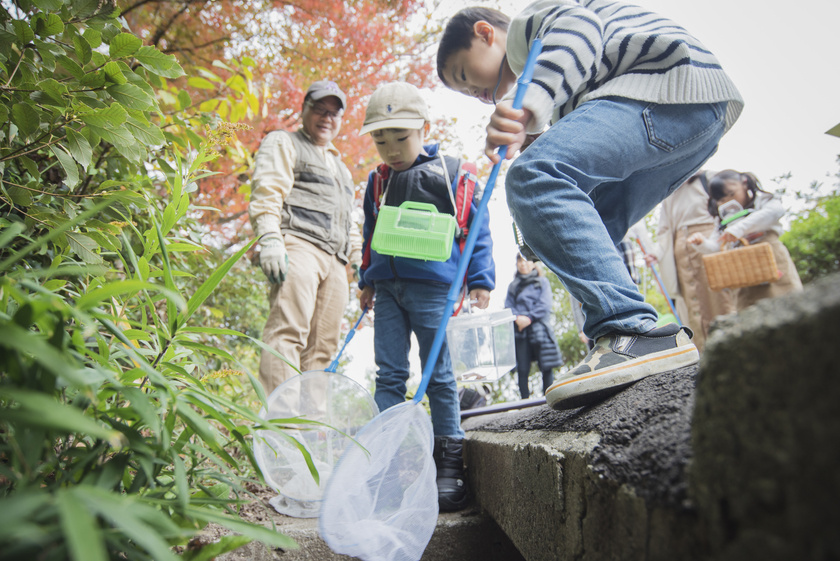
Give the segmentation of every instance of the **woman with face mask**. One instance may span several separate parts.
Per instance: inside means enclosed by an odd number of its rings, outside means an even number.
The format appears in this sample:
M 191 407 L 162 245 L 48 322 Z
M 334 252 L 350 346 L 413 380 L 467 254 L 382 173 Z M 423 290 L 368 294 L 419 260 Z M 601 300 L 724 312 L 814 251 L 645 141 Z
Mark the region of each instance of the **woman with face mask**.
M 718 228 L 714 237 L 706 238 L 698 233 L 688 238 L 689 243 L 697 244 L 701 252 L 710 253 L 720 250 L 722 244 L 738 245 L 744 239 L 751 243 L 766 242 L 770 244 L 780 275 L 778 281 L 740 288 L 734 291 L 735 304 L 738 312 L 762 299 L 776 297 L 789 292 L 802 290 L 802 283 L 787 249 L 778 238 L 783 231 L 780 220 L 785 212 L 780 200 L 770 193 L 762 189 L 758 180 L 753 174 L 729 170 L 724 170 L 713 177 L 709 183 L 709 212 L 718 219 Z
M 515 346 L 518 380 L 521 399 L 530 398 L 529 378 L 532 362 L 536 361 L 542 376 L 543 393 L 553 382 L 553 370 L 564 363 L 550 323 L 552 308 L 552 296 L 550 284 L 537 265 L 519 253 L 516 260 L 517 272 L 507 291 L 505 307 L 510 309 L 515 316 Z

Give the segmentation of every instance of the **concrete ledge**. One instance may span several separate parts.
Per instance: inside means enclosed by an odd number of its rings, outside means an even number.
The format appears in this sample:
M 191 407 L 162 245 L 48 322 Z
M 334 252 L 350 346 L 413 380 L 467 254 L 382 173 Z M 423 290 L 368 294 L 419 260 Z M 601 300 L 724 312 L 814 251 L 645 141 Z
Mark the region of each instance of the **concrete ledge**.
M 686 501 L 685 471 L 688 461 L 689 422 L 696 367 L 642 381 L 609 400 L 595 406 L 559 413 L 546 406 L 470 419 L 464 425 L 468 435 L 466 459 L 473 489 L 480 505 L 497 522 L 528 561 L 633 559 L 646 560 L 701 559 L 704 548 L 694 530 L 696 516 Z
M 804 292 L 760 303 L 739 315 L 720 320 L 710 337 L 701 365 L 645 379 L 599 405 L 558 413 L 545 406 L 466 419 L 463 424 L 468 436 L 466 451 L 468 470 L 478 503 L 501 527 L 527 560 L 689 560 L 708 561 L 840 559 L 840 474 L 840 364 L 840 274 L 807 286 Z

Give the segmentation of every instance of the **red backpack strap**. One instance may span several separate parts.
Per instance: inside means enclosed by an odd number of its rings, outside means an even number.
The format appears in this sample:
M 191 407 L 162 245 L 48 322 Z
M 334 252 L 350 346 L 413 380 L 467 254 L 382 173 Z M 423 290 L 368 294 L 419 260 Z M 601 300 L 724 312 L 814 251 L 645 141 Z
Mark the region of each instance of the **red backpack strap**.
M 457 181 L 455 215 L 459 231 L 459 244 L 462 251 L 464 247 L 469 230 L 469 218 L 470 208 L 474 195 L 477 183 L 477 167 L 474 162 L 462 161 L 459 167 Z
M 390 172 L 390 168 L 386 164 L 382 163 L 375 170 L 373 179 L 374 199 L 374 210 L 373 208 L 374 221 L 378 216 L 378 212 L 381 205 L 381 200 L 384 190 L 385 184 L 388 178 Z
M 379 209 L 381 205 L 381 199 L 384 191 L 384 187 L 389 175 L 390 169 L 386 164 L 382 163 L 375 170 L 373 176 L 373 207 L 374 229 L 378 215 Z M 370 250 L 370 239 L 367 244 L 363 255 L 361 269 L 366 270 L 370 264 L 371 259 Z

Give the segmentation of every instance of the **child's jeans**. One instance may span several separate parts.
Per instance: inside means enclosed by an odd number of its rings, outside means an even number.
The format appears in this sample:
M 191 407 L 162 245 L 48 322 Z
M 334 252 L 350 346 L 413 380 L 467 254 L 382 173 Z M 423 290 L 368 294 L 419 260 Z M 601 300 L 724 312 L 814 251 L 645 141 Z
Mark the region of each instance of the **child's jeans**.
M 375 282 L 374 329 L 375 361 L 378 367 L 374 399 L 381 412 L 406 400 L 406 383 L 410 375 L 409 362 L 410 337 L 412 330 L 417 337 L 421 362 L 424 369 L 434 338 L 445 308 L 449 286 L 439 283 L 396 279 Z M 429 400 L 434 436 L 463 437 L 465 433 L 460 426 L 460 403 L 448 349 L 444 341 L 426 392 Z
M 615 247 L 629 229 L 679 186 L 713 154 L 724 131 L 725 103 L 690 105 L 662 105 L 613 97 L 586 102 L 554 124 L 513 162 L 506 176 L 507 202 L 526 242 L 558 277 L 573 296 L 582 302 L 585 315 L 584 333 L 592 340 L 611 333 L 642 333 L 655 327 L 657 315 L 653 307 L 645 303 Z

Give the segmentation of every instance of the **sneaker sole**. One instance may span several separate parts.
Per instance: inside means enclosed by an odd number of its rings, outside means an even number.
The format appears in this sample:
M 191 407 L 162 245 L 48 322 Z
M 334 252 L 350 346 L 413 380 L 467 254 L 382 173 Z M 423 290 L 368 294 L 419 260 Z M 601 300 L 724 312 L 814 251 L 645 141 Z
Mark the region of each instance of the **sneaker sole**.
M 609 367 L 560 381 L 547 388 L 546 397 L 547 404 L 558 411 L 585 406 L 609 396 L 646 377 L 671 371 L 686 366 L 696 364 L 699 360 L 699 353 L 694 345 L 682 347 L 650 354 Z

